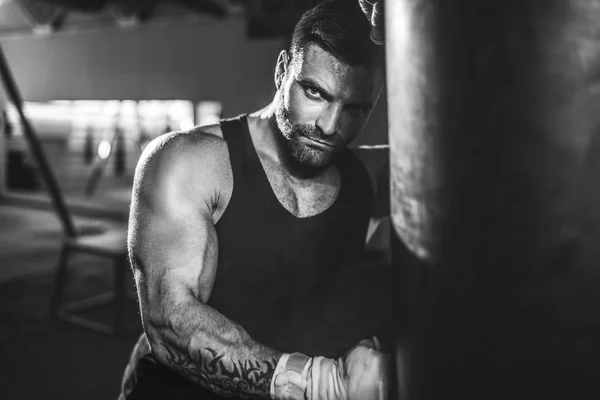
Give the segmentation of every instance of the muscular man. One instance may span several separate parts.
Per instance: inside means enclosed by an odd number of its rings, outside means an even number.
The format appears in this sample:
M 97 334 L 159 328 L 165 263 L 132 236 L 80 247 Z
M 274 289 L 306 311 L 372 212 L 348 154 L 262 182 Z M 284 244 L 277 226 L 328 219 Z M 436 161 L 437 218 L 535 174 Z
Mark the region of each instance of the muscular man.
M 264 109 L 210 126 L 163 135 L 147 146 L 136 170 L 130 219 L 129 250 L 138 290 L 144 333 L 134 350 L 124 377 L 122 399 L 169 398 L 211 399 L 215 398 L 365 400 L 382 398 L 386 392 L 385 355 L 378 349 L 376 340 L 362 340 L 364 320 L 356 319 L 341 332 L 336 327 L 337 321 L 360 309 L 361 287 L 347 298 L 355 304 L 340 303 L 336 291 L 348 266 L 361 257 L 374 201 L 372 186 L 366 170 L 347 145 L 364 129 L 383 85 L 382 50 L 370 38 L 370 25 L 355 2 L 354 8 L 325 2 L 306 13 L 296 26 L 289 51 L 281 51 L 275 69 L 276 95 Z

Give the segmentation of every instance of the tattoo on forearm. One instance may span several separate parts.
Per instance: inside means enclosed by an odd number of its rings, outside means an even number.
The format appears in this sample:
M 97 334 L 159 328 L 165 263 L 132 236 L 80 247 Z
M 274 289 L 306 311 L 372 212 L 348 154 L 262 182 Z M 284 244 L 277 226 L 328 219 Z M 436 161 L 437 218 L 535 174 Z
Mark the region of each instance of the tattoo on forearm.
M 221 396 L 226 397 L 238 397 L 246 399 L 261 399 L 270 398 L 270 384 L 277 362 L 276 358 L 265 362 L 247 360 L 227 363 L 232 367 L 227 367 L 223 359 L 225 355 L 219 354 L 214 349 L 204 348 L 194 357 L 183 356 L 171 350 L 166 345 L 162 344 L 167 353 L 166 359 L 170 367 L 175 371 L 201 384 Z

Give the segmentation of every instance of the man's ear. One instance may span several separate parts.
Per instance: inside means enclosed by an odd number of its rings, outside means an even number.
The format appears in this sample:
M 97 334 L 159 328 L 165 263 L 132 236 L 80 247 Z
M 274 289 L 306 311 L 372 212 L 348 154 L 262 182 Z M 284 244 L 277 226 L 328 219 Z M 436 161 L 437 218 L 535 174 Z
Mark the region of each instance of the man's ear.
M 279 55 L 276 66 L 275 71 L 274 79 L 277 90 L 279 90 L 281 86 L 283 80 L 288 69 L 289 61 L 289 56 L 286 50 L 282 50 Z

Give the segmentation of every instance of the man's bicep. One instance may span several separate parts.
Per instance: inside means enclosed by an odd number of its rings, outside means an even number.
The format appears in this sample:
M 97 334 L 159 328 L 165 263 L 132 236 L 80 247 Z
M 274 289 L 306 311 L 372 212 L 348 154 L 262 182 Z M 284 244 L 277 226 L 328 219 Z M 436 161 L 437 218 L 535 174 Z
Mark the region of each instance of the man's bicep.
M 211 215 L 214 190 L 209 186 L 217 180 L 201 175 L 211 173 L 210 169 L 202 168 L 203 157 L 197 153 L 190 154 L 189 147 L 168 143 L 155 146 L 158 150 L 144 155 L 136 171 L 130 216 L 129 249 L 136 273 L 136 281 L 143 307 L 142 314 L 150 312 L 166 313 L 163 303 L 171 301 L 174 296 L 180 297 L 191 294 L 206 302 L 212 287 L 217 250 L 216 236 Z
M 172 202 L 154 199 L 142 203 L 137 211 L 136 222 L 130 231 L 130 251 L 132 259 L 138 264 L 144 279 L 143 285 L 138 285 L 140 290 L 145 292 L 149 305 L 163 301 L 165 296 L 175 296 L 190 292 L 204 303 L 210 295 L 216 266 L 217 248 L 216 234 L 210 217 L 198 207 L 194 208 L 186 204 L 187 200 L 174 198 Z

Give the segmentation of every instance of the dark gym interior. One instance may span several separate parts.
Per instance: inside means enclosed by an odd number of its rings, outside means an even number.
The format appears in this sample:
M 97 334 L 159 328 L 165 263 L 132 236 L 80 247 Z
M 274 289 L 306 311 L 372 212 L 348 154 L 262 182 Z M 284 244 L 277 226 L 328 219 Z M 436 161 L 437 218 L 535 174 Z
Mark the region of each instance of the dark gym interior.
M 375 312 L 395 321 L 393 395 L 396 399 L 489 398 L 600 399 L 600 0 L 419 1 L 385 0 L 386 36 L 386 83 L 365 129 L 350 147 L 365 149 L 361 158 L 372 180 L 387 181 L 391 189 L 377 200 L 387 202 L 369 233 L 368 248 L 385 262 L 395 296 Z M 126 239 L 135 167 L 147 143 L 167 133 L 213 123 L 264 107 L 276 92 L 272 77 L 279 52 L 287 47 L 294 23 L 319 0 L 85 0 L 0 0 L 0 309 L 0 399 L 118 399 L 123 373 L 142 327 L 133 275 L 127 257 Z M 358 307 L 328 321 L 332 326 L 352 314 L 361 315 Z

